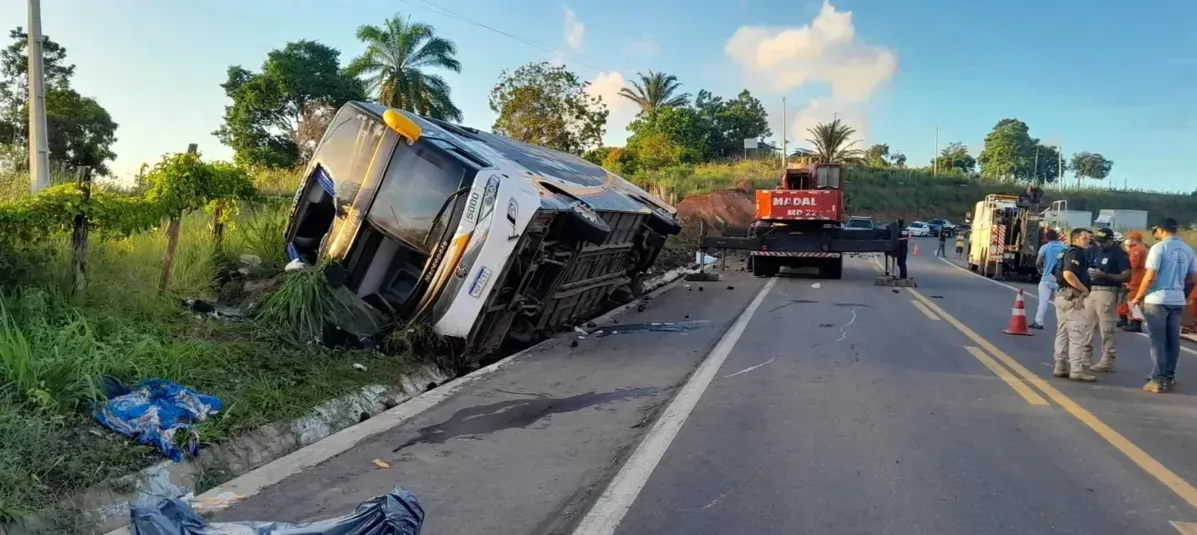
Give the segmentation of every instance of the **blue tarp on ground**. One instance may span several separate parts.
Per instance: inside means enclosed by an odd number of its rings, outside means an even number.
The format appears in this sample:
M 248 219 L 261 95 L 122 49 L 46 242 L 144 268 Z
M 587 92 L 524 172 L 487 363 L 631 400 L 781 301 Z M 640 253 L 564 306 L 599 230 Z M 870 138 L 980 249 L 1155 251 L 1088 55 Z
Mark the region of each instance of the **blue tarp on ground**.
M 424 517 L 424 512 L 417 498 L 401 487 L 397 487 L 392 493 L 380 496 L 359 505 L 351 515 L 299 525 L 273 522 L 252 522 L 208 523 L 185 502 L 177 499 L 162 500 L 155 508 L 131 508 L 131 535 L 419 535 Z
M 199 439 L 191 424 L 218 412 L 222 407 L 222 401 L 216 397 L 200 394 L 172 382 L 160 379 L 148 379 L 134 386 L 129 392 L 112 397 L 95 411 L 95 418 L 102 424 L 120 434 L 134 438 L 141 443 L 155 447 L 169 458 L 177 462 L 182 461 L 184 449 L 179 447 L 176 436 L 180 430 L 188 435 L 184 447 L 192 457 L 198 455 Z

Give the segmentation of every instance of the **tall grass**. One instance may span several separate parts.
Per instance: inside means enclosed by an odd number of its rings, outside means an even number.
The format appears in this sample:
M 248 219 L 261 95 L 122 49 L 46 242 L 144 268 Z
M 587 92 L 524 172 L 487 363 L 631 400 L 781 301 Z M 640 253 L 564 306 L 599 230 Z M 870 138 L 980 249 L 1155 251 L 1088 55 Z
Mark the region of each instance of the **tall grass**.
M 263 258 L 255 277 L 268 278 L 280 272 L 286 260 L 282 237 L 287 213 L 285 202 L 271 207 L 243 207 L 227 230 L 223 247 L 213 246 L 211 216 L 200 212 L 184 217 L 169 293 L 161 296 L 156 289 L 165 254 L 166 239 L 161 228 L 112 241 L 93 239 L 89 245 L 87 289 L 73 295 L 67 238 L 17 251 L 0 251 L 0 265 L 19 265 L 25 268 L 0 274 L 0 533 L 5 522 L 54 506 L 83 489 L 161 459 L 159 454 L 100 428 L 91 418 L 102 375 L 130 384 L 146 378 L 165 378 L 221 398 L 227 405 L 221 417 L 201 423 L 201 437 L 208 444 L 270 422 L 300 416 L 315 405 L 368 384 L 395 382 L 414 362 L 410 352 L 394 357 L 374 353 L 326 350 L 312 344 L 296 344 L 293 335 L 263 324 L 224 322 L 184 310 L 179 302 L 182 297 L 211 298 L 219 293 L 217 272 L 246 252 Z M 369 375 L 353 368 L 354 362 L 368 366 Z M 78 534 L 84 530 L 72 525 L 60 529 Z

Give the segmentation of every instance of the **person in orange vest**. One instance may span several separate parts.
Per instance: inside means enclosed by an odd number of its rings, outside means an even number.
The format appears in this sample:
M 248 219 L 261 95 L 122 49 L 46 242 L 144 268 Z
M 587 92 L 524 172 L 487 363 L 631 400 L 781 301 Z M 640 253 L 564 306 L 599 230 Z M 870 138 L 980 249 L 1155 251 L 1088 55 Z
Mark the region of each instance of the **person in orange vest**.
M 1127 285 L 1127 293 L 1126 298 L 1119 306 L 1118 312 L 1119 316 L 1119 327 L 1128 332 L 1142 332 L 1142 319 L 1131 318 L 1130 308 L 1127 302 L 1131 296 L 1136 294 L 1146 272 L 1146 262 L 1148 250 L 1142 241 L 1142 234 L 1138 231 L 1134 231 L 1128 234 L 1125 244 L 1131 267 L 1131 278 Z

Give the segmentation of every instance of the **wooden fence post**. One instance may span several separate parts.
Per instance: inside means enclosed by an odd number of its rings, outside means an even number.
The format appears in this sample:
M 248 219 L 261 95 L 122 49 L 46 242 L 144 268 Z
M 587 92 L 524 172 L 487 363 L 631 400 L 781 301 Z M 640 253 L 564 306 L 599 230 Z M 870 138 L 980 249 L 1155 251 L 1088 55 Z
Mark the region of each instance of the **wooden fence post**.
M 165 294 L 168 289 L 180 230 L 181 223 L 182 211 L 172 215 L 166 231 L 166 235 L 168 240 L 165 260 L 159 284 L 159 294 Z M 196 154 L 198 150 L 198 145 L 193 143 L 188 145 L 187 154 Z
M 79 294 L 85 290 L 87 285 L 86 274 L 86 262 L 88 235 L 90 221 L 84 214 L 80 213 L 75 216 L 72 238 L 74 277 L 74 293 Z M 87 165 L 78 169 L 76 180 L 76 184 L 82 194 L 82 200 L 81 209 L 85 209 L 89 205 L 91 194 L 91 169 Z

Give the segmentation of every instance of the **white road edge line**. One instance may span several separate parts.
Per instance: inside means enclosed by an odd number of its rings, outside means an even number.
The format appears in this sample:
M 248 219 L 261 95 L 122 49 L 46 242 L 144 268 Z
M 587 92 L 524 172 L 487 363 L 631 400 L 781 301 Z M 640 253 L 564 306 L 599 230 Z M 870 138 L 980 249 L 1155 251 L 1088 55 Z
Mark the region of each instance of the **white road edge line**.
M 1020 288 L 998 281 L 988 278 L 957 265 L 944 258 L 937 258 L 941 261 L 954 268 L 981 279 L 1017 292 Z M 1023 288 L 1024 296 L 1039 300 L 1038 294 Z M 1190 354 L 1197 355 L 1197 350 L 1181 345 L 1181 350 Z M 1142 332 L 1134 333 L 1145 338 L 1149 338 L 1149 334 Z
M 639 445 L 575 529 L 572 535 L 612 535 L 631 507 L 692 411 L 743 333 L 750 320 L 778 279 L 771 278 L 711 351 L 687 382 L 669 404 Z

